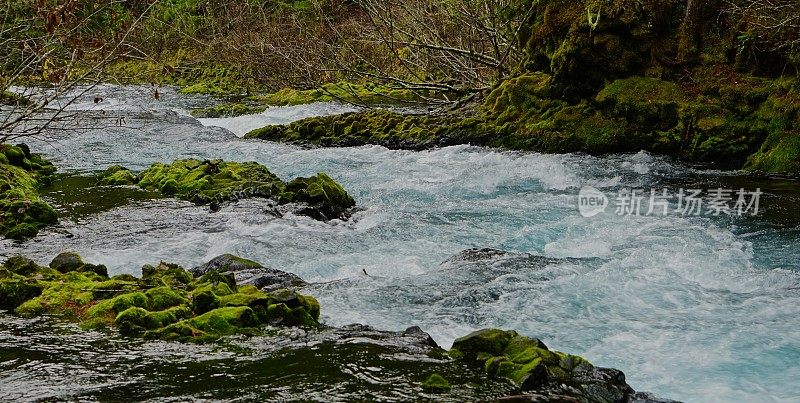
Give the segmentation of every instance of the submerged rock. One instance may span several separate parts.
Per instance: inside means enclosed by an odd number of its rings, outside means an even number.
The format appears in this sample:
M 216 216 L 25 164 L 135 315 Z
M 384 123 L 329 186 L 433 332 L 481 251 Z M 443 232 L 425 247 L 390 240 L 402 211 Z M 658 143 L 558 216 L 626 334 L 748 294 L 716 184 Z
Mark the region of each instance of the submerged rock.
M 189 270 L 197 279 L 211 272 L 230 273 L 234 276 L 236 284 L 241 285 L 252 285 L 259 289 L 266 291 L 270 291 L 285 288 L 290 288 L 301 287 L 306 284 L 301 278 L 293 274 L 270 268 L 263 266 L 259 263 L 229 254 L 224 254 L 213 259 L 207 263 Z

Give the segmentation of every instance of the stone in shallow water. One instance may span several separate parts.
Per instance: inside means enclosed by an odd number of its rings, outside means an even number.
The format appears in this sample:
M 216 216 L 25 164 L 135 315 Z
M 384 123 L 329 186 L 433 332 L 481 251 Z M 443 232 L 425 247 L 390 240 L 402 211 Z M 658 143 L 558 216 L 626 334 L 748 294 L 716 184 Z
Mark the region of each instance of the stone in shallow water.
M 301 278 L 293 274 L 266 267 L 256 262 L 235 256 L 231 254 L 225 254 L 215 258 L 203 265 L 191 269 L 190 272 L 196 277 L 200 277 L 205 275 L 212 271 L 216 271 L 220 273 L 233 273 L 237 284 L 242 285 L 248 284 L 265 291 L 270 291 L 283 288 L 300 287 L 306 284 Z

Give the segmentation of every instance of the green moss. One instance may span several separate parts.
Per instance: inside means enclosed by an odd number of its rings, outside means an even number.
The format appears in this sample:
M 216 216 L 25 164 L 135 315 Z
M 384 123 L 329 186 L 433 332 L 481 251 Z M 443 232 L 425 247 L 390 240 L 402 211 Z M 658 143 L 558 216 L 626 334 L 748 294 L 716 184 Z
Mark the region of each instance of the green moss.
M 211 118 L 232 117 L 263 112 L 265 108 L 262 106 L 255 106 L 242 103 L 223 103 L 210 107 L 197 109 L 193 109 L 191 112 L 192 116 L 199 118 Z
M 592 368 L 591 364 L 580 357 L 549 350 L 541 341 L 520 335 L 513 331 L 504 331 L 496 329 L 484 329 L 470 334 L 455 341 L 449 353 L 452 357 L 470 362 L 479 361 L 489 376 L 506 378 L 518 385 L 523 391 L 538 389 L 549 382 L 556 382 L 568 384 L 574 382 L 573 372 L 579 377 L 581 372 Z
M 423 390 L 430 393 L 448 393 L 451 389 L 450 383 L 443 377 L 440 375 L 436 373 L 432 374 L 420 385 Z
M 35 236 L 42 227 L 58 223 L 56 211 L 48 204 L 40 200 L 38 194 L 38 187 L 42 184 L 50 181 L 55 170 L 52 165 L 37 155 L 31 154 L 25 145 L 15 146 L 0 143 L 0 153 L 3 157 L 0 161 L 0 235 L 11 239 L 24 240 Z
M 265 293 L 250 285 L 231 288 L 224 275 L 210 276 L 195 279 L 179 266 L 162 262 L 157 266 L 144 266 L 142 280 L 127 274 L 109 279 L 90 270 L 82 271 L 85 266 L 94 266 L 83 262 L 80 256 L 67 253 L 54 260 L 54 268 L 42 267 L 23 257 L 13 257 L 0 266 L 0 309 L 9 309 L 23 316 L 54 315 L 78 322 L 83 329 L 117 328 L 122 334 L 164 339 L 202 342 L 233 334 L 256 334 L 261 325 L 297 326 L 312 327 L 319 326 L 320 307 L 316 299 L 287 290 Z
M 689 98 L 677 84 L 652 78 L 640 77 L 631 77 L 624 79 L 616 80 L 605 87 L 595 98 L 603 111 L 612 116 L 624 118 L 629 122 L 648 126 L 663 130 L 669 129 L 678 124 L 678 110 L 682 104 L 688 102 Z
M 164 286 L 150 289 L 145 294 L 148 300 L 147 309 L 154 311 L 158 311 L 180 305 L 184 305 L 187 303 L 187 299 L 178 291 L 170 287 Z
M 76 318 L 82 316 L 91 305 L 93 301 L 93 296 L 91 290 L 94 280 L 99 278 L 94 274 L 71 272 L 64 275 L 57 280 L 39 282 L 43 287 L 42 294 L 23 303 L 16 308 L 15 312 L 23 316 L 30 317 L 46 314 L 52 314 L 64 316 L 68 318 Z
M 326 102 L 339 101 L 364 105 L 387 104 L 393 104 L 407 102 L 422 102 L 425 98 L 432 99 L 441 98 L 441 95 L 430 91 L 414 91 L 397 87 L 369 83 L 359 84 L 344 82 L 324 84 L 321 88 L 306 90 L 287 88 L 274 93 L 258 96 L 259 100 L 268 105 L 282 106 L 306 104 L 316 102 Z
M 321 146 L 355 146 L 367 144 L 377 144 L 392 148 L 410 148 L 414 149 L 429 148 L 437 144 L 442 135 L 447 132 L 446 120 L 428 115 L 405 115 L 381 109 L 376 109 L 363 112 L 310 118 L 297 121 L 285 126 L 269 126 L 249 132 L 244 137 L 284 142 L 316 145 Z
M 142 279 L 146 280 L 148 284 L 154 286 L 187 287 L 193 280 L 193 276 L 187 272 L 181 267 L 175 264 L 162 262 L 156 266 L 146 265 L 142 267 Z
M 108 186 L 117 186 L 132 185 L 136 184 L 137 180 L 136 176 L 128 169 L 118 165 L 114 165 L 109 168 L 98 176 L 98 184 Z
M 186 306 L 178 306 L 166 310 L 155 312 L 151 312 L 145 309 L 138 307 L 132 307 L 122 312 L 115 318 L 114 323 L 118 330 L 124 335 L 134 335 L 143 333 L 148 330 L 153 330 L 163 328 L 188 318 L 191 317 L 191 312 Z
M 138 186 L 151 190 L 155 190 L 200 204 L 210 203 L 250 197 L 273 197 L 283 190 L 284 183 L 263 166 L 254 162 L 237 163 L 225 162 L 220 160 L 210 161 L 202 161 L 194 159 L 176 161 L 172 164 L 168 165 L 156 163 L 139 175 Z
M 800 132 L 796 131 L 792 132 L 783 132 L 777 131 L 768 138 L 760 150 L 749 158 L 745 167 L 746 170 L 770 173 L 785 173 L 800 174 Z
M 233 162 L 187 159 L 168 164 L 155 163 L 136 177 L 133 182 L 128 181 L 134 176 L 122 167 L 112 167 L 101 175 L 100 183 L 115 184 L 134 183 L 147 190 L 154 190 L 199 204 L 211 204 L 213 208 L 226 201 L 257 197 L 274 199 L 280 203 L 305 203 L 304 209 L 296 211 L 322 220 L 342 217 L 356 203 L 343 188 L 328 176 L 322 173 L 309 178 L 298 178 L 286 184 L 274 175 L 264 166 L 254 162 L 237 163 Z
M 26 301 L 37 297 L 42 294 L 43 287 L 36 282 L 20 278 L 11 278 L 7 279 L 0 279 L 0 310 L 13 310 Z
M 344 188 L 323 172 L 308 178 L 296 178 L 288 183 L 284 192 L 281 196 L 281 200 L 285 202 L 301 202 L 307 204 L 320 213 L 317 218 L 323 220 L 342 217 L 348 209 L 355 206 L 355 202 L 352 197 L 348 195 Z

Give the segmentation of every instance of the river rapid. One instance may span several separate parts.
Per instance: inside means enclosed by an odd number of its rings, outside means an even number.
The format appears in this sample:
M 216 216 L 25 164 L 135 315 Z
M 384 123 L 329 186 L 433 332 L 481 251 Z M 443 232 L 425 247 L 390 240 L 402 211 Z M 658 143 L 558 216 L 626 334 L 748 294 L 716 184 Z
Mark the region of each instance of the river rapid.
M 43 192 L 62 212 L 62 224 L 23 244 L 0 240 L 0 257 L 22 254 L 45 264 L 62 250 L 78 251 L 87 262 L 107 264 L 111 274 L 138 273 L 141 265 L 166 261 L 192 267 L 229 252 L 299 276 L 313 284 L 303 291 L 320 299 L 323 322 L 336 326 L 360 323 L 395 332 L 417 324 L 446 348 L 455 338 L 478 328 L 498 327 L 540 338 L 551 348 L 584 356 L 597 365 L 622 369 L 633 388 L 684 401 L 800 402 L 800 183 L 797 179 L 748 177 L 732 172 L 705 170 L 646 153 L 596 157 L 577 154 L 549 155 L 457 146 L 418 152 L 390 150 L 378 146 L 313 149 L 240 138 L 246 131 L 269 124 L 283 124 L 303 117 L 351 111 L 349 106 L 324 103 L 268 109 L 260 114 L 224 119 L 196 119 L 187 112 L 193 107 L 213 105 L 213 99 L 162 90 L 158 101 L 147 87 L 103 86 L 68 107 L 101 124 L 49 142 L 28 142 L 34 151 L 46 154 L 68 178 Z M 242 339 L 229 346 L 203 347 L 166 343 L 124 343 L 114 336 L 97 333 L 84 334 L 69 326 L 22 320 L 0 313 L 0 397 L 32 398 L 107 397 L 145 385 L 152 398 L 230 398 L 222 385 L 199 388 L 187 372 L 264 382 L 282 378 L 259 377 L 256 362 L 277 359 Z M 360 207 L 350 220 L 325 223 L 299 216 L 276 217 L 265 213 L 264 201 L 246 200 L 224 206 L 220 212 L 133 189 L 96 188 L 87 176 L 116 163 L 139 171 L 154 163 L 189 157 L 261 162 L 284 180 L 324 171 L 344 186 Z M 760 214 L 754 217 L 658 215 L 622 216 L 614 213 L 614 196 L 622 189 L 721 188 L 763 190 Z M 609 195 L 611 206 L 603 213 L 586 219 L 578 211 L 578 191 L 589 185 Z M 512 254 L 490 254 L 476 262 L 452 257 L 469 248 L 492 248 Z M 247 397 L 300 397 L 299 391 L 289 387 Z M 337 396 L 346 399 L 357 384 L 348 383 Z M 401 389 L 374 398 L 403 399 Z M 546 264 L 528 254 L 556 258 Z M 367 365 L 350 375 L 368 374 Z M 324 392 L 309 388 L 312 397 Z

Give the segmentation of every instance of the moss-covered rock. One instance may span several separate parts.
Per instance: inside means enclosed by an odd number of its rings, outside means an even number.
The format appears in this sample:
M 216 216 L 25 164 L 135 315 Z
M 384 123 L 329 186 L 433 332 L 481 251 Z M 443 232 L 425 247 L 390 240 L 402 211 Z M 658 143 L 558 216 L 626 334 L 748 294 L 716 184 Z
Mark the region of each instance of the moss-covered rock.
M 634 391 L 624 382 L 624 375 L 619 371 L 597 368 L 581 357 L 550 350 L 540 340 L 520 335 L 513 331 L 504 331 L 496 329 L 483 329 L 458 339 L 454 343 L 449 355 L 454 358 L 482 365 L 489 376 L 509 379 L 524 391 L 554 390 L 565 387 L 572 389 L 576 395 L 592 401 L 622 401 Z
M 164 263 L 154 266 L 144 266 L 142 279 L 129 275 L 117 276 L 111 279 L 98 273 L 97 266 L 85 263 L 76 253 L 63 253 L 54 260 L 50 267 L 42 267 L 27 259 L 20 257 L 9 258 L 0 268 L 0 309 L 9 310 L 26 317 L 45 315 L 57 316 L 77 322 L 85 329 L 115 328 L 126 335 L 187 341 L 209 341 L 230 334 L 256 334 L 261 325 L 319 327 L 320 306 L 316 299 L 288 290 L 263 292 L 251 285 L 239 286 L 226 280 L 230 277 L 215 271 L 210 272 L 197 279 L 178 265 Z
M 220 160 L 208 160 L 186 159 L 176 161 L 171 164 L 156 163 L 136 176 L 124 167 L 113 166 L 99 175 L 99 183 L 106 185 L 137 185 L 145 189 L 191 201 L 197 204 L 210 204 L 214 209 L 224 202 L 250 198 L 269 198 L 280 204 L 300 204 L 293 211 L 299 214 L 308 215 L 321 220 L 343 218 L 356 203 L 341 186 L 324 173 L 308 178 L 298 178 L 286 184 L 265 167 L 255 162 L 227 162 Z
M 200 204 L 204 204 L 253 197 L 274 197 L 281 192 L 285 184 L 264 166 L 254 162 L 236 163 L 219 160 L 207 160 L 187 159 L 168 164 L 155 163 L 139 175 L 137 184 L 141 187 L 150 190 L 155 190 Z
M 374 109 L 368 111 L 329 116 L 315 117 L 300 120 L 285 126 L 269 126 L 246 133 L 245 138 L 256 138 L 266 140 L 328 147 L 335 146 L 357 146 L 367 144 L 378 144 L 390 148 L 423 149 L 439 145 L 447 145 L 442 142 L 449 130 L 444 117 L 425 115 L 405 115 L 381 109 Z
M 304 212 L 305 214 L 317 219 L 326 221 L 335 218 L 342 218 L 348 210 L 355 206 L 355 200 L 346 192 L 344 188 L 327 175 L 323 173 L 318 173 L 317 175 L 306 178 L 297 178 L 289 182 L 281 196 L 280 201 L 288 203 L 303 203 L 307 205 L 310 210 Z
M 136 175 L 126 168 L 118 165 L 115 165 L 110 167 L 100 174 L 98 176 L 98 185 L 113 186 L 133 185 L 137 183 L 137 179 Z
M 6 144 L 0 144 L 0 236 L 18 240 L 24 240 L 35 236 L 42 227 L 58 223 L 57 213 L 50 205 L 40 199 L 38 193 L 38 188 L 52 180 L 55 169 L 51 163 L 45 160 L 39 155 L 31 153 L 27 146 L 23 145 L 14 146 Z
M 451 385 L 445 378 L 438 374 L 432 374 L 420 385 L 423 390 L 430 393 L 448 393 L 451 389 Z

